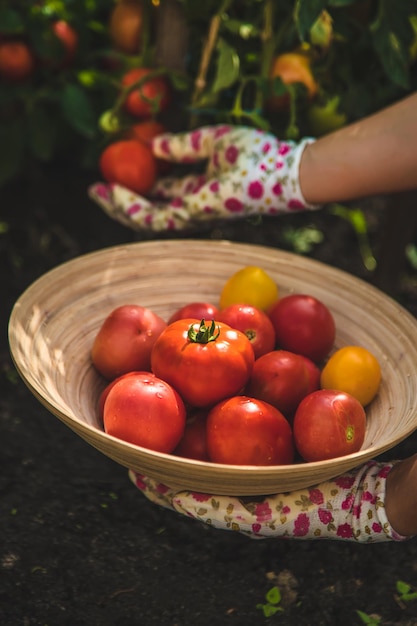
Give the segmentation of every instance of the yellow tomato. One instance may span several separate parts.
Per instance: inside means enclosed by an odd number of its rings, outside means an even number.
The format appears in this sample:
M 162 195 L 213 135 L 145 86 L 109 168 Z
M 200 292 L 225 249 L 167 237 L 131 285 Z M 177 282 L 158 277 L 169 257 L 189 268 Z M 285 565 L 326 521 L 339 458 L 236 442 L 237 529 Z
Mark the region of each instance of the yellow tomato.
M 276 283 L 262 268 L 255 266 L 247 266 L 238 271 L 227 280 L 222 290 L 220 298 L 220 308 L 223 309 L 232 304 L 245 304 L 253 306 L 265 311 L 271 307 L 274 302 L 278 299 L 278 288 Z
M 363 347 L 357 346 L 345 346 L 334 353 L 329 359 L 323 369 L 321 375 L 321 387 L 324 389 L 332 389 L 346 392 L 354 396 L 364 407 L 373 400 L 378 391 L 381 379 L 381 370 L 379 362 L 373 354 Z

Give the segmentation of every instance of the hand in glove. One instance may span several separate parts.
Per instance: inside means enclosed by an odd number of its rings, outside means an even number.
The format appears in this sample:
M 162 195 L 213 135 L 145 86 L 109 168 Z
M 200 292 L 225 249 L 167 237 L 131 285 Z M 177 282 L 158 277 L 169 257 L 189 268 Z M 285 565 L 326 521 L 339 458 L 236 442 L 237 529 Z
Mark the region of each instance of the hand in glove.
M 161 231 L 171 230 L 180 231 L 211 220 L 240 219 L 255 215 L 274 215 L 296 211 L 319 208 L 305 202 L 299 184 L 299 166 L 302 154 L 307 144 L 315 140 L 306 138 L 299 143 L 280 141 L 272 135 L 255 129 L 222 125 L 203 127 L 188 133 L 161 135 L 153 140 L 152 149 L 156 157 L 178 163 L 195 163 L 206 160 L 205 174 L 191 174 L 182 178 L 167 177 L 159 180 L 154 187 L 149 198 L 144 198 L 115 183 L 106 184 L 98 183 L 89 188 L 89 194 L 111 217 L 136 230 Z
M 320 539 L 325 538 L 370 543 L 392 540 L 399 541 L 406 539 L 393 530 L 386 516 L 384 507 L 386 478 L 393 464 L 370 462 L 357 469 L 313 487 L 265 497 L 261 501 L 225 496 L 217 496 L 186 491 L 178 492 L 130 470 L 129 476 L 138 489 L 151 501 L 219 529 L 236 531 L 255 539 L 270 538 Z

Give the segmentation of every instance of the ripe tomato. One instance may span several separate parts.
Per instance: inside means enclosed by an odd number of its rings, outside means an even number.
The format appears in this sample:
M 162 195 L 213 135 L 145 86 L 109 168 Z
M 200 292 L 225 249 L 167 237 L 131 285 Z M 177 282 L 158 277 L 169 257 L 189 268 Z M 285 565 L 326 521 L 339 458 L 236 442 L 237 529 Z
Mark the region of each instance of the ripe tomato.
M 98 405 L 98 412 L 99 420 L 103 423 L 104 410 L 104 406 L 109 392 L 112 387 L 120 380 L 125 377 L 133 376 L 139 373 L 145 373 L 143 372 L 132 371 L 122 375 L 114 379 L 109 383 L 106 386 L 99 396 Z
M 168 324 L 169 324 L 180 319 L 194 318 L 200 320 L 210 320 L 217 319 L 219 311 L 215 305 L 205 302 L 193 302 L 183 306 L 172 314 L 168 320 Z
M 94 340 L 91 352 L 92 363 L 105 379 L 112 380 L 121 375 L 131 371 L 150 370 L 150 356 L 153 345 L 166 326 L 166 322 L 150 309 L 137 305 L 123 305 L 113 310 L 104 321 Z
M 121 140 L 110 144 L 102 151 L 99 161 L 99 167 L 102 175 L 106 181 L 113 183 L 117 183 L 139 194 L 147 194 L 151 189 L 156 179 L 156 174 L 157 170 L 156 161 L 149 147 L 142 143 L 135 140 Z
M 178 393 L 167 383 L 147 372 L 139 372 L 134 375 L 123 377 L 114 384 L 108 394 L 104 407 L 103 419 L 105 432 L 110 435 L 131 443 L 160 452 L 168 453 L 172 452 L 179 442 L 185 429 L 186 413 L 184 404 Z
M 69 65 L 73 60 L 76 54 L 78 46 L 78 34 L 74 28 L 69 23 L 64 20 L 58 20 L 52 24 L 52 30 L 57 38 L 59 39 L 64 49 L 64 54 L 60 64 L 64 66 Z
M 24 41 L 18 40 L 5 40 L 0 42 L 0 77 L 12 82 L 21 82 L 27 79 L 33 74 L 35 67 L 35 62 L 33 54 L 30 48 Z
M 270 69 L 269 78 L 271 82 L 278 76 L 284 84 L 301 83 L 306 87 L 309 100 L 312 100 L 317 93 L 319 88 L 318 84 L 315 79 L 311 67 L 311 60 L 308 55 L 300 51 L 293 51 L 280 54 L 273 59 Z M 287 109 L 289 105 L 289 97 L 287 93 L 283 95 L 272 95 L 267 98 L 266 107 L 272 111 L 281 111 Z
M 109 33 L 110 39 L 115 48 L 127 54 L 139 54 L 141 44 L 144 22 L 144 14 L 143 3 L 139 0 L 122 0 L 116 3 L 110 15 L 109 22 Z
M 154 71 L 150 68 L 134 68 L 126 72 L 122 78 L 121 82 L 123 87 L 127 87 L 143 79 L 147 79 L 142 85 L 129 93 L 124 103 L 124 109 L 131 115 L 137 117 L 149 117 L 166 109 L 170 101 L 170 92 L 167 81 L 164 77 L 158 76 L 146 78 Z
M 157 136 L 165 133 L 166 129 L 164 125 L 152 119 L 145 119 L 131 126 L 126 133 L 125 138 L 128 139 L 135 139 L 144 143 L 151 148 L 152 140 Z M 169 161 L 160 158 L 156 158 L 157 171 L 158 175 L 163 175 L 170 171 L 173 165 Z
M 255 361 L 251 376 L 245 391 L 247 395 L 267 402 L 279 410 L 287 419 L 291 419 L 300 402 L 308 393 L 310 385 L 310 375 L 303 358 L 299 355 L 283 350 L 274 350 L 262 356 Z
M 202 461 L 209 461 L 209 458 L 207 448 L 206 425 L 207 421 L 207 410 L 195 409 L 187 417 L 187 419 L 184 433 L 178 445 L 173 452 L 175 455 Z
M 308 371 L 309 380 L 308 393 L 311 393 L 316 390 L 320 389 L 321 370 L 319 368 L 312 360 L 308 358 L 303 355 L 299 355 L 303 360 L 305 364 Z
M 308 395 L 301 402 L 295 414 L 293 425 L 294 440 L 296 448 L 303 459 L 308 462 L 321 461 L 346 455 L 359 451 L 365 438 L 366 420 L 365 410 L 359 401 L 351 395 L 344 392 L 333 390 L 318 390 Z
M 223 309 L 232 304 L 246 304 L 254 306 L 265 311 L 278 299 L 278 288 L 276 283 L 261 267 L 253 266 L 248 266 L 239 270 L 228 279 L 222 289 L 220 297 L 220 308 Z
M 195 319 L 180 319 L 167 326 L 156 341 L 151 354 L 151 367 L 154 374 L 170 383 L 180 394 L 185 402 L 195 407 L 207 407 L 240 392 L 247 382 L 251 373 L 254 361 L 253 350 L 249 341 L 244 334 L 220 322 L 208 325 Z
M 312 296 L 301 294 L 294 294 L 284 297 L 275 303 L 269 311 L 269 315 L 275 329 L 277 341 L 277 345 L 286 350 L 307 356 L 316 363 L 321 362 L 329 353 L 334 343 L 336 330 L 334 318 L 326 305 Z
M 378 391 L 381 379 L 381 370 L 379 362 L 373 354 L 363 347 L 357 346 L 345 346 L 330 356 L 321 373 L 321 387 L 325 389 L 334 389 L 346 392 L 354 396 L 364 406 L 370 403 L 374 398 Z
M 207 420 L 207 448 L 211 462 L 238 465 L 283 465 L 292 464 L 294 457 L 294 451 L 292 431 L 290 426 L 284 416 L 274 407 L 262 401 L 245 396 L 235 396 L 221 402 L 210 410 Z
M 233 304 L 220 311 L 216 319 L 244 333 L 248 337 L 254 351 L 255 359 L 273 350 L 275 346 L 275 331 L 271 321 L 267 314 L 260 309 L 251 305 L 239 304 Z

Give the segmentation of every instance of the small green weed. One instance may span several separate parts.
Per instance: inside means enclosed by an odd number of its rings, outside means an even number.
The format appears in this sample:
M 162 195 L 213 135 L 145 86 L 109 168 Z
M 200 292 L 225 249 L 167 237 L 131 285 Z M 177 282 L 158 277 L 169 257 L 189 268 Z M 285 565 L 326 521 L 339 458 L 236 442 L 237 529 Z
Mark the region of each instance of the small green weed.
M 396 584 L 396 588 L 398 595 L 398 599 L 403 602 L 407 602 L 412 601 L 417 599 L 417 591 L 414 589 L 407 583 L 403 581 L 399 580 Z
M 381 624 L 381 617 L 377 615 L 373 614 L 371 615 L 359 610 L 355 610 L 361 620 L 363 624 L 365 624 L 368 626 L 377 626 Z
M 318 229 L 311 227 L 306 227 L 302 228 L 287 228 L 283 233 L 283 237 L 286 243 L 292 246 L 295 253 L 302 254 L 310 253 L 314 246 L 322 242 L 324 238 L 323 233 Z
M 265 597 L 266 603 L 260 603 L 256 605 L 256 608 L 262 610 L 265 617 L 269 617 L 280 611 L 284 611 L 284 609 L 279 605 L 281 601 L 281 593 L 278 587 L 274 586 L 266 593 Z

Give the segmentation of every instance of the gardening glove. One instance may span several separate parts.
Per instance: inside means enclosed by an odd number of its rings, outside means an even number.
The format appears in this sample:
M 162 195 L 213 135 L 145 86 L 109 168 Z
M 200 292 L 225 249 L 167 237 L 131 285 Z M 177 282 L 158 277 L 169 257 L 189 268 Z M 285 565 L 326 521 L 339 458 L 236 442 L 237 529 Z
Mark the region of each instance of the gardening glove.
M 386 516 L 384 507 L 386 478 L 393 464 L 371 461 L 359 468 L 333 479 L 312 487 L 265 497 L 261 500 L 224 496 L 216 496 L 186 491 L 179 492 L 130 470 L 129 475 L 134 484 L 151 501 L 219 529 L 236 531 L 252 538 L 320 539 L 324 538 L 369 543 L 388 541 L 401 541 L 407 539 L 394 531 Z
M 153 140 L 152 149 L 155 157 L 178 163 L 195 163 L 206 161 L 205 174 L 191 174 L 181 178 L 168 177 L 158 180 L 148 198 L 142 197 L 126 188 L 114 183 L 97 183 L 90 187 L 89 196 L 100 205 L 110 217 L 135 230 L 158 231 L 181 231 L 212 220 L 240 219 L 255 215 L 266 215 L 270 216 L 321 207 L 307 204 L 303 197 L 299 183 L 299 166 L 303 150 L 315 139 L 305 138 L 300 142 L 280 141 L 271 134 L 245 127 L 220 125 L 203 127 L 188 133 L 160 135 Z

